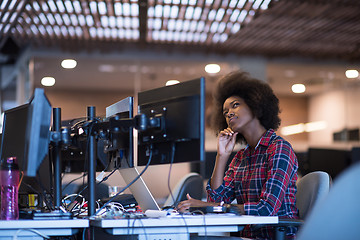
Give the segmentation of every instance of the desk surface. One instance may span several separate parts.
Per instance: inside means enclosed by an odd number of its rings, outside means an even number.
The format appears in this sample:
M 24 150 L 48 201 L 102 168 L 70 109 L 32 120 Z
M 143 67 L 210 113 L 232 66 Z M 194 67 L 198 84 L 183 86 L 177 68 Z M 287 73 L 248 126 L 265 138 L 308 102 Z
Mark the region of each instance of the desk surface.
M 0 220 L 0 239 L 13 239 L 14 235 L 20 238 L 43 239 L 40 234 L 48 236 L 70 236 L 75 234 L 80 228 L 89 228 L 89 220 L 83 219 L 56 220 L 37 220 L 28 219 L 24 220 L 10 220 L 6 221 L 4 220 Z
M 168 236 L 171 234 L 179 235 L 181 237 L 173 239 L 187 239 L 189 233 L 214 232 L 231 232 L 238 231 L 240 226 L 251 224 L 278 224 L 278 217 L 260 216 L 238 216 L 230 214 L 209 214 L 205 215 L 179 215 L 156 218 L 126 219 L 107 219 L 91 220 L 90 225 L 101 228 L 106 229 L 108 233 L 115 235 L 129 235 L 138 234 L 146 237 L 138 239 L 148 239 L 147 234 L 162 234 Z M 73 219 L 69 220 L 24 220 L 0 221 L 0 239 L 10 239 L 14 236 L 22 237 L 26 238 L 31 237 L 39 237 L 39 235 L 32 230 L 35 230 L 47 236 L 69 236 L 75 234 L 79 229 L 89 227 L 89 221 L 85 219 Z
M 157 218 L 124 219 L 102 219 L 91 221 L 90 225 L 103 228 L 115 228 L 128 227 L 130 222 L 131 227 L 139 227 L 176 226 L 200 226 L 198 225 L 214 226 L 237 225 L 260 224 L 278 224 L 278 216 L 250 216 L 246 215 L 240 216 L 229 214 L 208 214 L 206 215 L 185 215 L 169 216 Z
M 53 228 L 51 229 L 62 228 L 85 228 L 89 227 L 89 221 L 85 219 L 79 219 L 57 220 L 37 220 L 27 219 L 24 219 L 20 220 L 0 220 L 0 230 L 9 229 L 17 229 L 21 228 L 26 229 L 24 228 L 42 229 Z
M 172 235 L 172 239 L 189 239 L 189 233 L 199 233 L 232 232 L 236 232 L 242 229 L 244 225 L 253 224 L 278 224 L 278 216 L 238 216 L 230 214 L 208 214 L 206 215 L 185 215 L 169 216 L 157 218 L 124 219 L 104 219 L 94 220 L 90 222 L 90 225 L 104 229 L 110 234 L 115 235 L 130 235 L 137 234 L 146 236 L 138 239 L 148 239 L 148 234 L 156 234 L 160 237 L 150 239 L 160 239 L 161 236 L 168 236 Z

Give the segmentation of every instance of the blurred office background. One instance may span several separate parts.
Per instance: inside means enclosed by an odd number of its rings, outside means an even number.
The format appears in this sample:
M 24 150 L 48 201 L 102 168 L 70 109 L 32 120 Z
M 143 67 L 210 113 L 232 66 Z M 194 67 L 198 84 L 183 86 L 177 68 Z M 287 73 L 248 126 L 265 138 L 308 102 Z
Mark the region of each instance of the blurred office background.
M 301 174 L 320 168 L 332 172 L 334 177 L 355 161 L 359 161 L 360 95 L 360 34 L 360 2 L 356 0 L 299 1 L 295 0 L 162 0 L 94 0 L 86 1 L 74 0 L 27 1 L 5 0 L 0 2 L 0 104 L 1 112 L 27 102 L 35 87 L 43 87 L 52 105 L 61 108 L 63 120 L 85 117 L 87 106 L 95 106 L 97 115 L 104 115 L 106 107 L 128 96 L 134 96 L 136 101 L 137 92 L 163 86 L 169 80 L 187 81 L 202 76 L 206 78 L 207 102 L 207 114 L 211 114 L 211 93 L 218 78 L 234 70 L 248 71 L 253 76 L 270 83 L 280 100 L 282 123 L 278 133 L 291 142 L 299 158 Z M 151 169 L 146 177 L 155 196 L 166 197 L 166 187 L 158 186 L 159 181 L 153 178 L 167 179 L 169 166 L 161 166 L 163 175 L 151 174 L 156 171 Z M 187 164 L 180 164 L 172 169 L 171 185 L 193 168 Z M 216 138 L 210 129 L 206 130 L 206 151 L 210 153 L 216 151 Z M 74 68 L 62 67 L 63 59 L 72 59 L 77 62 Z M 220 70 L 207 72 L 204 67 L 209 64 L 218 64 Z M 304 92 L 294 93 L 291 87 L 295 84 L 303 84 Z M 43 77 L 49 77 L 54 86 L 42 86 Z M 122 185 L 117 176 L 109 180 L 109 185 Z M 206 165 L 211 166 L 212 160 Z

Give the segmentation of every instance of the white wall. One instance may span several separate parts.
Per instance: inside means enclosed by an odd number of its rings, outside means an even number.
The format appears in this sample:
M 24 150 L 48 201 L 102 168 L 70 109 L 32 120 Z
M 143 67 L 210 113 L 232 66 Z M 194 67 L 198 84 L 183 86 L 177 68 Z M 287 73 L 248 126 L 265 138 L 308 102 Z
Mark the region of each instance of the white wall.
M 356 128 L 360 127 L 360 87 L 349 87 L 346 91 L 345 102 L 346 100 L 346 112 L 347 118 L 346 123 L 348 128 Z
M 309 121 L 327 121 L 327 129 L 309 133 L 309 146 L 320 146 L 343 147 L 349 147 L 359 144 L 355 142 L 351 143 L 339 143 L 333 141 L 333 133 L 343 130 L 345 128 L 360 128 L 360 87 L 352 87 L 338 90 L 330 91 L 324 93 L 310 98 L 309 105 Z
M 331 92 L 325 93 L 311 98 L 309 106 L 309 121 L 326 121 L 327 125 L 326 129 L 310 133 L 309 136 L 309 144 L 317 144 L 328 145 L 332 143 L 332 132 L 341 130 L 345 125 L 345 108 L 344 91 L 333 91 Z

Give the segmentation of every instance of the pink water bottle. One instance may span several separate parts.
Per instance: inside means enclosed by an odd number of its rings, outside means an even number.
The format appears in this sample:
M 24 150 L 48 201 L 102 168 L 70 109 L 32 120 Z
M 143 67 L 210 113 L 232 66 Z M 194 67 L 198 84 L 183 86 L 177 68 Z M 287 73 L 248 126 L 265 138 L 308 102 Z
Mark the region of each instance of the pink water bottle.
M 19 169 L 15 157 L 11 157 L 6 159 L 6 161 L 3 160 L 0 170 L 0 174 L 1 196 L 1 220 L 14 220 L 19 219 L 18 193 L 19 182 L 20 178 Z

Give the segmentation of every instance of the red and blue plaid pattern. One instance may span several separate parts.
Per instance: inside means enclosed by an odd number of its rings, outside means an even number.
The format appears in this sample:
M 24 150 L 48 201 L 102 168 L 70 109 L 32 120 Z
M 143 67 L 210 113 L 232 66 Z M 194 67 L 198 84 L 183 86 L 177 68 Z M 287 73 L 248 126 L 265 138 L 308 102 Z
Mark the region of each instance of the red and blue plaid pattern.
M 220 202 L 231 203 L 235 198 L 238 204 L 244 204 L 245 213 L 248 215 L 271 216 L 284 216 L 290 218 L 298 218 L 298 211 L 295 205 L 295 199 L 298 163 L 296 156 L 290 144 L 270 129 L 263 135 L 254 151 L 251 152 L 249 146 L 239 151 L 235 156 L 225 174 L 223 183 L 218 189 L 212 190 L 209 183 L 207 189 L 209 202 Z M 272 238 L 272 233 L 268 228 L 264 228 L 254 231 L 248 225 L 242 232 L 242 237 L 261 238 Z M 297 230 L 293 229 L 292 233 Z

